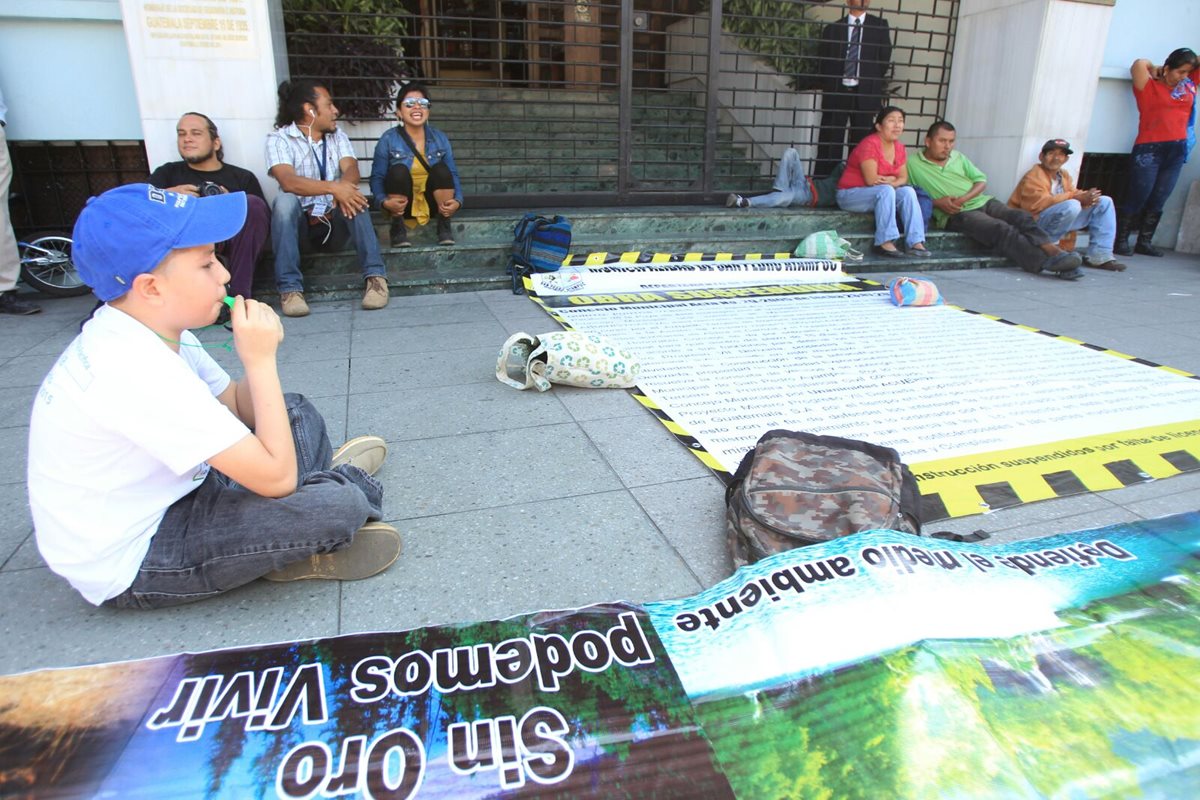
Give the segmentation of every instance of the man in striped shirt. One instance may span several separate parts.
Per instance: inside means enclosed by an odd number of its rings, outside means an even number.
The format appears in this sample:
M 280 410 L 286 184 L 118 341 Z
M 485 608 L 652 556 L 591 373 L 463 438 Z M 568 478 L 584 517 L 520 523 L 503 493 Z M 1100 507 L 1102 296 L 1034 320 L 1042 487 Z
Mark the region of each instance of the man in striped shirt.
M 287 316 L 306 316 L 310 311 L 303 294 L 303 279 L 299 263 L 302 244 L 331 250 L 342 249 L 350 239 L 357 253 L 365 281 L 362 307 L 367 310 L 382 308 L 388 303 L 388 287 L 378 239 L 370 217 L 368 199 L 359 191 L 359 167 L 349 139 L 336 125 L 339 113 L 326 87 L 315 81 L 299 80 L 280 84 L 276 129 L 266 136 L 266 157 L 268 173 L 277 180 L 281 191 L 272 205 L 272 239 L 275 256 L 275 272 L 283 313 Z

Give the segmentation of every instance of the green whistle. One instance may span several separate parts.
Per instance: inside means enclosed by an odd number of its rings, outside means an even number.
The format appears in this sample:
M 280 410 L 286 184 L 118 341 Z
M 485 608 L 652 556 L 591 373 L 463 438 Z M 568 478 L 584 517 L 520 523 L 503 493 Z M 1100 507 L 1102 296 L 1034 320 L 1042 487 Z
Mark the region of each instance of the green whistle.
M 232 310 L 235 305 L 235 298 L 227 296 L 222 301 Z

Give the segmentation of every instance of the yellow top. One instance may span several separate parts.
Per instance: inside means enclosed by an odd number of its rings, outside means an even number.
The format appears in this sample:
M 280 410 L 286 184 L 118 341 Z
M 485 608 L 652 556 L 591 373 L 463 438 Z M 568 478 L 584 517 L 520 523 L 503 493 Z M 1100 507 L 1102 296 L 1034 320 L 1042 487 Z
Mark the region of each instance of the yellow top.
M 420 160 L 414 157 L 410 172 L 412 179 L 413 195 L 412 199 L 411 220 L 405 220 L 410 229 L 427 224 L 430 219 L 431 215 L 425 192 L 428 178 L 428 174 Z

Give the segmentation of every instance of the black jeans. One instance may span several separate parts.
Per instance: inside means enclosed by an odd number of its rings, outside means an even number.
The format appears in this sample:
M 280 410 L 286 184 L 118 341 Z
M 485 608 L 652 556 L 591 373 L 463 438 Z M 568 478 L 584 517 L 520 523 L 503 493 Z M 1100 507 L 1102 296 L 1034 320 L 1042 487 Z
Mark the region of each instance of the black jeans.
M 1026 271 L 1034 273 L 1040 272 L 1048 256 L 1040 247 L 1051 242 L 1049 236 L 1039 227 L 1031 215 L 1022 210 L 1011 208 L 992 197 L 981 209 L 965 211 L 949 216 L 946 229 L 964 234 L 984 245 L 997 250 Z
M 413 196 L 414 192 L 412 177 L 408 167 L 403 164 L 395 164 L 389 168 L 384 181 L 384 190 L 386 195 L 400 195 L 409 199 L 403 215 L 407 219 L 412 219 Z M 445 162 L 440 162 L 431 166 L 426 182 L 424 194 L 432 217 L 438 217 L 438 205 L 433 193 L 441 189 L 454 189 L 453 176 Z

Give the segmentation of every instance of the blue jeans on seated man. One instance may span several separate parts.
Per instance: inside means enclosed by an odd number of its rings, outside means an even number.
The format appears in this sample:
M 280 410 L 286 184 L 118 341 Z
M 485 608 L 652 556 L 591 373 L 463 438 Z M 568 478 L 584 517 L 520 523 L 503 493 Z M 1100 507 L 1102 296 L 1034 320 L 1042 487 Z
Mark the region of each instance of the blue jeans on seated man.
M 917 199 L 925 229 L 929 230 L 932 225 L 934 204 L 931 196 L 922 188 L 914 185 L 913 188 L 916 194 Z
M 103 606 L 131 609 L 159 608 L 206 599 L 245 584 L 313 554 L 337 550 L 350 543 L 356 531 L 368 521 L 382 519 L 382 486 L 371 476 L 352 464 L 331 468 L 332 450 L 323 418 L 312 403 L 297 393 L 284 394 L 297 459 L 298 485 L 296 492 L 284 498 L 267 498 L 251 492 L 212 468 L 198 488 L 169 506 L 150 542 L 150 547 L 130 588 L 104 602 Z
M 271 235 L 275 261 L 276 284 L 279 292 L 303 291 L 303 277 L 300 270 L 300 253 L 315 247 L 331 250 L 344 249 L 347 239 L 353 242 L 364 277 L 387 275 L 381 256 L 379 240 L 375 232 L 370 214 L 365 211 L 347 219 L 335 206 L 328 214 L 329 224 L 310 225 L 309 217 L 296 195 L 281 192 L 272 203 Z
M 885 184 L 837 190 L 837 205 L 844 210 L 854 212 L 875 212 L 875 233 L 874 244 L 879 245 L 896 240 L 900 235 L 897 217 L 904 228 L 906 245 L 910 247 L 925 241 L 925 228 L 920 207 L 913 187 L 908 185 L 897 187 Z
M 1086 257 L 1093 264 L 1103 264 L 1113 259 L 1113 248 L 1116 231 L 1116 210 L 1110 197 L 1102 196 L 1096 203 L 1084 209 L 1078 200 L 1070 199 L 1057 203 L 1043 210 L 1037 218 L 1037 224 L 1052 240 L 1057 241 L 1070 231 L 1087 230 L 1089 241 Z

